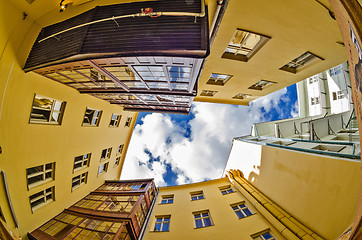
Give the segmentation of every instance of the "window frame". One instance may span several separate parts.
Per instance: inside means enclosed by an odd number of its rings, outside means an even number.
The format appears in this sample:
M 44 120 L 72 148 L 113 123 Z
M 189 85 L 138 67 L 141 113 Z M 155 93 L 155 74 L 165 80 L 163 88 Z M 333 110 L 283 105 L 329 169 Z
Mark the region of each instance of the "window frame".
M 112 151 L 112 147 L 104 149 L 103 149 L 101 153 L 100 162 L 104 161 L 108 159 L 110 159 Z M 103 152 L 105 152 L 105 156 L 103 158 Z
M 88 176 L 88 172 L 84 172 L 84 173 L 78 175 L 72 178 L 72 185 L 71 190 L 73 191 L 78 188 L 85 184 L 87 184 Z M 73 186 L 74 182 L 77 182 L 75 181 L 79 181 L 79 184 Z M 79 178 L 79 180 L 77 179 L 75 178 Z
M 55 162 L 51 162 L 53 163 L 48 163 L 40 165 L 33 167 L 27 168 L 26 171 L 27 186 L 28 190 L 43 184 L 54 180 L 55 178 Z M 29 184 L 29 179 L 36 177 L 38 176 L 42 176 L 42 180 L 37 181 Z M 40 167 L 43 169 L 40 171 L 38 171 L 34 173 L 28 173 L 28 170 L 33 169 L 39 168 Z M 51 177 L 46 177 L 47 175 L 47 173 L 51 173 Z M 51 165 L 51 169 L 47 169 L 47 165 L 48 166 Z
M 155 216 L 153 232 L 169 232 L 170 230 L 170 223 L 171 215 L 163 215 L 161 216 Z M 160 227 L 161 230 L 157 230 L 156 226 L 158 225 L 159 223 Z M 164 230 L 164 226 L 167 225 L 166 230 Z M 159 222 L 158 219 L 161 219 Z
M 258 233 L 256 233 L 252 235 L 251 236 L 252 239 L 255 240 L 277 240 L 277 238 L 271 233 L 270 229 L 266 229 L 268 230 L 264 230 Z M 266 238 L 262 235 L 269 233 L 271 236 L 271 238 Z
M 104 163 L 99 165 L 97 171 L 98 169 L 97 176 L 99 176 L 107 172 L 108 171 L 109 163 L 110 162 L 106 162 Z M 103 168 L 101 172 L 100 173 L 100 169 L 103 165 Z
M 30 206 L 32 213 L 38 209 L 50 203 L 51 202 L 55 201 L 55 188 L 56 187 L 52 186 L 29 196 L 29 200 Z M 32 203 L 42 199 L 43 199 L 43 202 L 38 204 L 34 206 L 32 206 Z M 32 199 L 31 198 L 36 195 L 37 195 L 40 194 L 42 195 L 37 196 Z M 48 200 L 47 198 L 50 196 L 50 197 Z M 51 191 L 48 191 L 49 190 Z M 37 200 L 34 200 L 35 199 Z
M 73 168 L 73 173 L 85 168 L 89 167 L 91 157 L 91 153 L 87 153 L 87 154 L 80 155 L 75 157 L 74 159 Z M 78 164 L 81 163 L 81 166 L 76 168 L 76 164 Z M 82 160 L 76 160 L 76 158 L 79 158 L 77 157 L 82 157 Z M 83 163 L 87 162 L 86 163 L 86 164 Z
M 191 199 L 191 201 L 195 201 L 205 199 L 205 197 L 203 191 L 195 191 L 197 192 L 192 192 L 190 193 Z M 196 197 L 196 199 L 192 199 L 194 198 Z
M 113 167 L 115 167 L 119 165 L 121 161 L 121 156 L 118 156 L 117 158 L 116 156 Z
M 82 123 L 82 126 L 94 127 L 98 127 L 101 119 L 102 113 L 104 111 L 95 109 L 87 107 L 86 108 Z M 92 118 L 90 120 L 87 116 L 87 111 L 93 111 L 97 112 L 97 115 L 92 114 Z M 89 120 L 89 123 L 85 122 L 86 118 Z M 93 122 L 95 118 L 95 123 L 93 123 Z M 88 114 L 90 114 L 89 112 Z
M 132 117 L 127 117 L 127 118 L 126 122 L 124 126 L 126 127 L 130 127 L 132 121 Z
M 230 205 L 230 206 L 238 218 L 238 219 L 242 219 L 253 215 L 255 214 L 247 205 L 245 202 L 245 201 L 237 203 L 233 204 Z M 247 210 L 250 214 L 249 216 L 247 212 Z M 236 213 L 239 212 L 240 212 L 240 214 Z M 238 209 L 235 209 L 236 208 Z
M 271 37 L 266 35 L 247 30 L 239 28 L 237 28 L 227 46 L 221 58 L 223 58 L 240 61 L 247 62 L 271 39 Z M 247 51 L 251 51 L 247 54 L 238 53 L 238 52 L 241 48 L 242 50 L 243 45 L 247 40 L 247 39 L 251 34 L 255 35 L 260 36 L 260 40 L 256 43 L 254 47 L 251 49 L 245 50 Z M 228 52 L 226 51 L 230 48 L 234 48 L 236 47 L 231 45 L 232 42 L 239 31 L 241 32 L 245 32 L 246 33 L 246 37 L 245 37 L 241 40 L 240 45 L 237 49 L 236 53 Z
M 206 84 L 220 86 L 224 86 L 233 76 L 228 74 L 212 73 L 209 78 L 207 82 L 206 83 Z M 219 78 L 219 76 L 228 76 L 225 79 Z M 212 77 L 213 75 L 217 75 L 217 77 Z
M 34 124 L 42 124 L 57 125 L 61 125 L 65 111 L 66 103 L 65 101 L 61 101 L 53 98 L 48 97 L 38 94 L 34 94 L 33 101 L 31 109 L 31 111 L 29 119 L 29 123 Z M 52 101 L 52 103 L 49 110 L 36 106 L 34 106 L 36 101 L 37 97 L 39 98 L 39 97 L 47 99 L 51 101 Z M 32 118 L 32 114 L 38 114 L 33 112 L 35 111 L 33 110 L 44 111 L 49 112 L 49 116 L 47 120 L 48 121 L 41 121 L 34 118 Z M 52 121 L 53 112 L 54 113 L 58 113 L 58 117 L 57 121 Z M 59 110 L 55 109 L 56 102 L 60 102 L 60 106 Z
M 238 99 L 243 100 L 250 97 L 252 95 L 248 94 L 239 93 L 237 94 L 231 98 L 235 99 Z
M 319 60 L 322 61 L 324 61 L 324 59 L 313 53 L 309 51 L 307 51 L 305 52 L 289 62 L 280 68 L 279 69 L 287 72 L 295 74 L 302 70 L 306 67 Z M 304 58 L 309 58 L 302 64 L 297 61 L 297 60 L 301 61 L 305 59 Z M 293 64 L 298 66 L 294 67 L 292 67 L 288 65 L 292 65 Z M 303 56 L 305 55 L 307 56 L 303 58 Z
M 272 85 L 277 84 L 276 82 L 271 81 L 262 79 L 262 80 L 259 81 L 255 83 L 247 89 L 257 90 L 261 91 L 268 87 Z
M 194 212 L 192 213 L 194 217 L 195 229 L 208 227 L 213 226 L 214 226 L 211 216 L 210 211 L 208 210 L 202 210 L 204 211 L 200 211 Z M 205 219 L 208 219 L 210 223 L 210 225 L 207 225 L 205 221 Z M 201 222 L 201 226 L 198 227 L 197 221 L 199 220 Z M 207 216 L 204 216 L 204 214 L 207 214 Z M 200 215 L 200 217 L 197 217 L 197 215 Z
M 160 203 L 161 205 L 168 204 L 173 204 L 174 202 L 174 195 L 163 195 L 162 197 L 161 195 L 161 199 Z
M 121 115 L 119 114 L 112 114 L 111 119 L 109 125 L 109 127 L 114 127 L 114 128 L 118 127 L 121 119 Z M 113 117 L 116 117 L 114 120 Z
M 117 153 L 116 154 L 117 156 L 122 154 L 124 146 L 124 144 L 120 144 L 117 149 Z
M 202 90 L 200 94 L 200 96 L 209 97 L 214 97 L 214 95 L 219 91 L 207 90 Z
M 235 192 L 231 186 L 229 185 L 227 186 L 219 187 L 219 189 L 222 195 L 227 195 Z M 231 189 L 231 193 L 230 191 Z

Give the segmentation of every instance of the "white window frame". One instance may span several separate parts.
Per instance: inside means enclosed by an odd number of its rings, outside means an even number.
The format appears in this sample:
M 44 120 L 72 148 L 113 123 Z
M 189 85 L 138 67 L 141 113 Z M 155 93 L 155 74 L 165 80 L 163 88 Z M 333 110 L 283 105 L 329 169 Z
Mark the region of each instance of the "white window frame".
M 230 205 L 233 210 L 238 218 L 240 219 L 250 216 L 254 214 L 252 210 L 244 203 L 246 202 L 241 202 L 234 204 Z M 240 212 L 242 216 L 240 216 L 236 213 L 239 212 Z M 246 210 L 247 210 L 251 213 L 250 214 L 249 216 Z
M 26 171 L 27 183 L 28 189 L 38 186 L 47 182 L 54 180 L 55 176 L 55 162 L 51 163 L 49 163 L 42 165 L 37 166 L 29 168 L 26 169 Z M 42 180 L 39 180 L 33 183 L 29 184 L 29 179 L 36 177 L 39 177 L 37 176 L 42 176 Z M 37 168 L 41 168 L 43 170 L 33 173 L 28 173 L 31 169 L 35 169 Z M 51 173 L 51 177 L 47 177 L 48 172 L 49 173 Z M 49 167 L 50 165 L 50 169 Z M 48 166 L 48 170 L 47 168 Z
M 232 188 L 231 186 L 223 186 L 225 187 L 221 187 L 219 188 L 222 195 L 227 195 L 235 192 Z
M 195 201 L 205 199 L 205 197 L 203 191 L 197 191 L 199 192 L 194 192 L 190 193 L 191 197 L 191 201 Z M 195 198 L 197 199 L 192 199 Z
M 169 232 L 170 227 L 170 223 L 171 215 L 168 215 L 164 216 L 156 216 L 155 218 L 155 222 L 153 230 L 155 232 Z M 159 225 L 160 225 L 160 230 L 157 230 L 156 226 Z M 167 229 L 164 230 L 164 227 L 167 223 Z M 160 221 L 157 220 L 161 219 L 160 220 Z
M 263 231 L 263 232 L 255 234 L 251 236 L 253 240 L 277 240 L 273 234 L 269 231 Z M 262 235 L 269 233 L 271 236 L 271 238 L 266 238 Z
M 203 211 L 193 212 L 195 227 L 196 228 L 202 228 L 212 226 L 214 225 L 209 210 L 205 210 Z M 202 225 L 201 227 L 197 227 L 196 221 L 198 220 L 201 220 Z M 211 224 L 212 225 L 205 226 L 207 225 L 206 223 L 206 219 L 210 219 L 209 220 Z M 200 217 L 198 217 L 195 215 L 200 215 Z M 204 215 L 206 214 L 207 216 Z
M 213 85 L 224 86 L 227 81 L 231 79 L 232 75 L 224 74 L 212 73 L 209 78 L 209 79 L 206 84 Z M 214 75 L 216 76 L 213 76 Z
M 161 196 L 161 200 L 160 204 L 172 204 L 174 201 L 174 195 L 168 195 L 166 196 Z
M 61 125 L 62 120 L 64 113 L 66 102 L 47 97 L 37 94 L 34 95 L 34 96 L 29 122 L 30 123 L 46 124 Z M 42 100 L 47 101 L 45 100 L 51 101 L 46 104 L 50 107 L 46 108 L 39 106 L 35 106 L 44 103 L 41 103 Z M 48 112 L 49 116 L 48 117 L 41 113 L 42 112 Z M 39 99 L 39 101 L 36 100 Z M 42 105 L 45 106 L 47 105 Z M 55 118 L 56 115 L 56 120 Z
M 85 112 L 82 124 L 82 126 L 94 126 L 94 127 L 98 126 L 101 118 L 102 112 L 101 110 L 98 110 L 90 108 L 87 107 Z M 87 116 L 90 115 L 92 116 Z M 91 117 L 90 119 L 88 118 Z M 87 113 L 88 111 L 88 115 Z M 94 113 L 91 113 L 92 112 Z

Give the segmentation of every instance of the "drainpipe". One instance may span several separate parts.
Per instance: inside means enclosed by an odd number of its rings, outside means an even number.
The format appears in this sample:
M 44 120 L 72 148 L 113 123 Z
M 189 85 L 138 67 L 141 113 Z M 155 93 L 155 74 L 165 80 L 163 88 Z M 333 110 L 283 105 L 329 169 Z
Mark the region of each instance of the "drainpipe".
M 152 204 L 153 205 L 151 205 L 148 213 L 146 218 L 144 222 L 145 223 L 142 228 L 138 238 L 139 240 L 143 240 L 145 232 L 149 224 L 149 222 L 150 216 L 151 216 L 154 209 L 154 206 L 156 202 L 157 196 L 158 198 L 159 189 L 158 187 Z
M 223 0 L 218 0 L 217 3 L 217 5 L 214 15 L 210 28 L 209 32 L 210 36 L 209 37 L 211 38 L 214 28 L 216 24 L 216 22 L 218 18 L 221 8 L 223 4 Z
M 190 16 L 194 17 L 198 17 L 202 18 L 206 15 L 205 4 L 205 0 L 201 0 L 201 13 L 179 12 L 143 12 L 139 13 L 116 16 L 115 16 L 108 18 L 101 19 L 78 25 L 69 28 L 58 32 L 48 36 L 38 41 L 39 43 L 48 39 L 56 36 L 65 32 L 86 26 L 102 22 L 109 21 L 114 21 L 119 27 L 119 25 L 116 20 L 119 19 L 126 18 L 145 17 L 149 17 L 170 16 Z

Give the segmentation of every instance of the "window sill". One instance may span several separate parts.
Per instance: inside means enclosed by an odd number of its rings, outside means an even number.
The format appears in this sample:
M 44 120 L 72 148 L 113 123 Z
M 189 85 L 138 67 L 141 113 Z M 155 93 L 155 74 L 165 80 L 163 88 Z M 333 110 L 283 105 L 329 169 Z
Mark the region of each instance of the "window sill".
M 51 179 L 47 180 L 39 182 L 34 183 L 30 185 L 28 185 L 28 191 L 32 189 L 47 183 L 50 182 L 54 181 L 54 179 Z
M 194 229 L 202 229 L 210 227 L 213 227 L 215 225 L 211 225 L 210 226 L 200 227 L 198 228 L 194 227 Z

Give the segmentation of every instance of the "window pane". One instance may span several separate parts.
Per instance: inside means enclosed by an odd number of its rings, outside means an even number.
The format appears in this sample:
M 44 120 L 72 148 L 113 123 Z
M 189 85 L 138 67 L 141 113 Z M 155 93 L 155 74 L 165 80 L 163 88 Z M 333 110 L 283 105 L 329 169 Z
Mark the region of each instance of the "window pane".
M 239 219 L 241 218 L 245 218 L 244 217 L 243 213 L 239 210 L 237 211 L 235 211 L 235 212 Z
M 247 208 L 243 210 L 246 215 L 248 216 L 252 215 L 252 214 L 249 209 L 248 210 Z
M 200 228 L 203 227 L 201 219 L 197 219 L 196 221 L 195 219 L 196 228 Z
M 165 223 L 163 225 L 162 231 L 169 231 L 169 222 Z
M 211 222 L 210 218 L 204 218 L 204 223 L 206 228 L 206 226 L 211 226 L 212 225 Z

